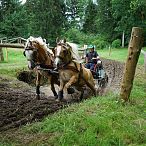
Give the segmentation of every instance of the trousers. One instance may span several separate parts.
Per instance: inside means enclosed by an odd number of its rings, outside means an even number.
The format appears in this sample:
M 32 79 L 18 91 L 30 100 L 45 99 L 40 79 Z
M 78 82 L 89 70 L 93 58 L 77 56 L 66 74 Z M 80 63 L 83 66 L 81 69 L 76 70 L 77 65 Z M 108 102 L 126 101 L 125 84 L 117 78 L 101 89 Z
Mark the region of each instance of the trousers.
M 87 63 L 86 62 L 85 67 L 91 70 L 94 70 L 94 63 Z

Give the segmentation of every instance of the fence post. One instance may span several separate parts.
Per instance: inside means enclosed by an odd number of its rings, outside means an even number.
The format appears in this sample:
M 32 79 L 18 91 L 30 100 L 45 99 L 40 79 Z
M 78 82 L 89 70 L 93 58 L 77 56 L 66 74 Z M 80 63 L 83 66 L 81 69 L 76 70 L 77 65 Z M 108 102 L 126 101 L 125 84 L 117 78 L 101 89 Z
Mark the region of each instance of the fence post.
M 4 61 L 4 58 L 3 51 L 2 47 L 0 47 L 0 61 Z
M 5 48 L 6 54 L 6 61 L 8 61 L 8 50 L 9 49 Z
M 109 56 L 111 56 L 111 46 L 109 44 Z
M 125 100 L 123 101 L 128 101 L 130 96 L 131 90 L 132 90 L 134 77 L 137 63 L 138 61 L 142 46 L 143 41 L 142 34 L 142 29 L 137 27 L 133 27 L 132 29 L 131 38 L 129 44 L 128 51 L 128 55 L 125 66 L 123 78 L 121 84 L 121 88 L 120 95 L 121 99 Z

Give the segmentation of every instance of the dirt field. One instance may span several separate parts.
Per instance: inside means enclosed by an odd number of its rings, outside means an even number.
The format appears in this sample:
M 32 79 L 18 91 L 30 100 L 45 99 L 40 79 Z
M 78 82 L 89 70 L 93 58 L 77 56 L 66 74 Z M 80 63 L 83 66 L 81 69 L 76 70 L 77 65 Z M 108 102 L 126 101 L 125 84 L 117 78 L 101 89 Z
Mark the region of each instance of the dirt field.
M 23 82 L 19 81 L 15 79 L 9 79 L 4 77 L 0 77 L 0 114 L 0 131 L 3 131 L 26 124 L 26 123 L 30 123 L 33 121 L 37 121 L 49 114 L 51 114 L 62 108 L 63 108 L 69 104 L 76 102 L 78 102 L 76 99 L 77 94 L 73 95 L 71 99 L 70 103 L 62 102 L 56 102 L 51 92 L 47 86 L 41 88 L 41 92 L 43 92 L 41 95 L 41 100 L 36 100 L 35 97 L 35 92 L 34 87 L 30 86 L 27 84 Z M 107 60 L 103 60 L 103 64 L 106 71 L 109 77 L 109 80 L 108 85 L 106 89 L 106 94 L 110 91 L 119 92 L 120 82 L 122 77 L 123 69 L 123 64 L 120 63 L 115 61 Z M 84 97 L 88 96 L 88 92 L 86 92 L 84 96 Z

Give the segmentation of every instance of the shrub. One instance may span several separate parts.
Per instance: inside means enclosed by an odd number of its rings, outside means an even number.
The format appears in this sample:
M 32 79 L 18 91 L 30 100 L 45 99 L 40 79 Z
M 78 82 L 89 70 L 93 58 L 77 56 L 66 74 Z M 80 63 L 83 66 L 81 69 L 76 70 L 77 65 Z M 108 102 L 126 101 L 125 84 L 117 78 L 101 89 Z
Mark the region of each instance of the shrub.
M 84 32 L 80 31 L 79 30 L 75 28 L 72 28 L 70 29 L 69 30 L 65 32 L 65 36 L 67 39 L 67 40 L 81 45 L 85 44 L 87 45 L 91 44 L 96 46 L 96 48 L 101 49 L 106 48 L 108 46 L 108 42 L 105 40 L 106 39 L 98 35 L 92 34 L 85 34 Z
M 121 45 L 121 40 L 119 39 L 117 39 L 112 42 L 112 47 L 115 48 L 119 48 Z
M 91 43 L 95 45 L 97 49 L 103 49 L 107 47 L 109 45 L 107 41 L 104 41 L 106 40 L 102 37 L 97 37 L 99 38 L 95 38 L 97 39 L 95 40 Z

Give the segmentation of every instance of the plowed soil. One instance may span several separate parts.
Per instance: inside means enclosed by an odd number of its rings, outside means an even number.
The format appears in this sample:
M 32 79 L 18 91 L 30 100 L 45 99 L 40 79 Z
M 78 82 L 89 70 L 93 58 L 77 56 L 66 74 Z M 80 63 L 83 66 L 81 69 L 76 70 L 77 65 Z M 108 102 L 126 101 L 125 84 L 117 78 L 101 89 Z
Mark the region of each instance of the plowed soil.
M 66 102 L 57 102 L 52 95 L 50 89 L 46 87 L 42 87 L 42 92 L 40 101 L 39 99 L 38 101 L 35 97 L 34 87 L 30 86 L 27 84 L 23 82 L 19 81 L 15 79 L 7 79 L 3 77 L 0 77 L 0 127 L 0 131 L 3 131 L 29 123 L 34 122 L 32 121 L 37 121 L 49 114 L 51 114 L 68 105 L 75 102 L 78 102 L 77 97 L 76 99 L 77 94 L 74 94 L 74 97 L 71 98 L 70 103 Z M 103 58 L 103 65 L 108 75 L 109 79 L 108 86 L 107 84 L 106 91 L 114 91 L 119 92 L 120 82 L 122 77 L 123 69 L 123 65 L 122 63 L 110 60 L 104 60 Z M 89 96 L 88 92 L 86 92 L 84 96 L 84 97 Z

